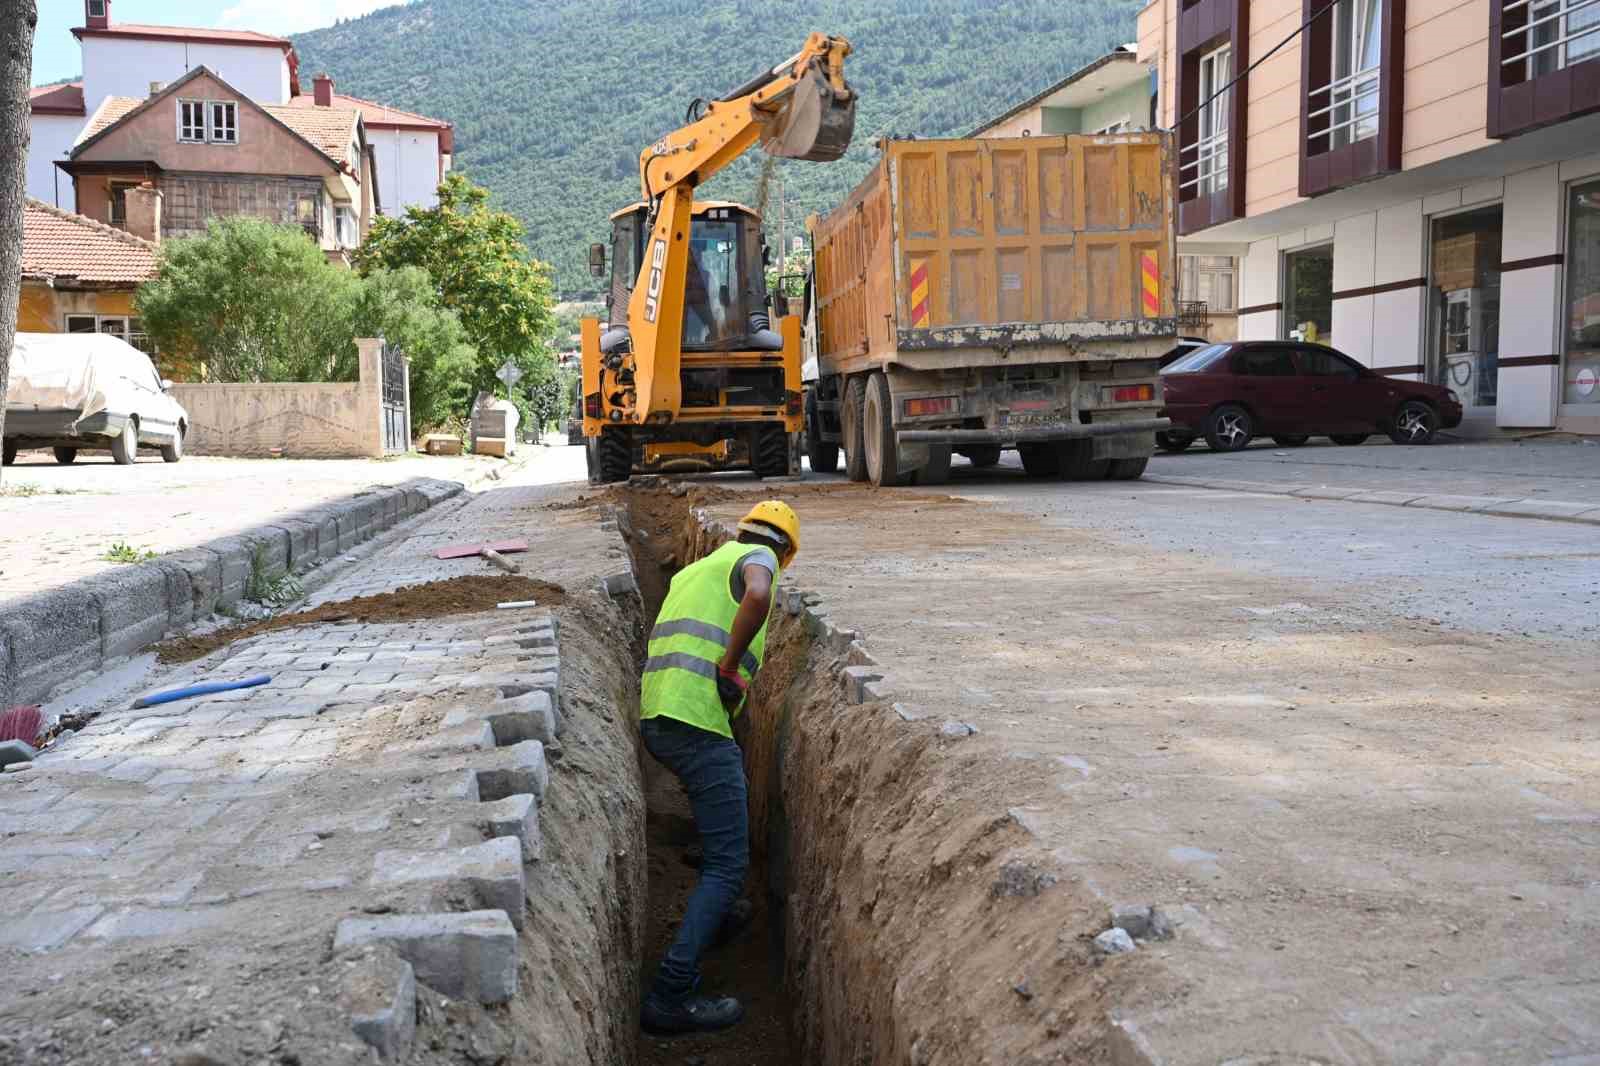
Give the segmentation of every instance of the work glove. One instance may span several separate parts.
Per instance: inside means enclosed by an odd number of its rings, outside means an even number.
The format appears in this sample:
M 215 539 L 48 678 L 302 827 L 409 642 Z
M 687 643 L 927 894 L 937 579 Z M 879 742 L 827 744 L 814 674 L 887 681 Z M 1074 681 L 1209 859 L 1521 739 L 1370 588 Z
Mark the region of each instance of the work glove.
M 719 666 L 717 684 L 719 696 L 725 709 L 731 713 L 739 706 L 746 693 L 747 683 L 739 673 L 737 668 L 731 669 Z

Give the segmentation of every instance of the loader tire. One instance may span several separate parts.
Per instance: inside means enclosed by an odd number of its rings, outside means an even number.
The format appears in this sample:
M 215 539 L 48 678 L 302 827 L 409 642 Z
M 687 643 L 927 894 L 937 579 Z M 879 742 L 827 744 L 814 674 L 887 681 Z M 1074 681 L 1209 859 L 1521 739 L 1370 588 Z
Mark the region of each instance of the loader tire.
M 789 475 L 789 437 L 783 426 L 779 424 L 770 426 L 762 425 L 755 430 L 752 445 L 752 466 L 757 478 L 770 478 L 783 477 Z
M 863 430 L 865 397 L 864 377 L 858 376 L 850 379 L 846 386 L 841 414 L 841 425 L 846 464 L 846 474 L 850 481 L 861 482 L 867 481 L 867 469 L 864 448 Z
M 632 471 L 632 447 L 630 435 L 626 429 L 606 428 L 600 433 L 596 450 L 596 463 L 599 483 L 616 483 L 628 481 Z
M 896 487 L 908 484 L 910 472 L 902 473 L 899 469 L 898 445 L 892 420 L 892 401 L 886 376 L 879 372 L 873 372 L 867 385 L 862 422 L 866 463 L 869 481 L 876 487 Z

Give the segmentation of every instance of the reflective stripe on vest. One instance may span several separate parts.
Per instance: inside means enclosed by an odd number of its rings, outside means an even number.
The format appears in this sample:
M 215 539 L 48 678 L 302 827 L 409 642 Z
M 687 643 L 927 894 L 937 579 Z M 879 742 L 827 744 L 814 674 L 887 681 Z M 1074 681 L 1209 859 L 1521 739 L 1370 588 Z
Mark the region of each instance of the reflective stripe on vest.
M 736 566 L 748 556 L 765 550 L 756 546 L 731 542 L 676 574 L 649 640 L 641 692 L 641 718 L 667 716 L 723 736 L 732 737 L 729 717 L 717 692 L 717 671 L 731 638 L 731 627 L 740 605 L 732 597 L 731 582 Z M 755 675 L 762 661 L 767 625 L 765 620 L 740 661 L 740 672 L 747 682 Z M 735 717 L 743 708 L 743 703 L 732 712 Z

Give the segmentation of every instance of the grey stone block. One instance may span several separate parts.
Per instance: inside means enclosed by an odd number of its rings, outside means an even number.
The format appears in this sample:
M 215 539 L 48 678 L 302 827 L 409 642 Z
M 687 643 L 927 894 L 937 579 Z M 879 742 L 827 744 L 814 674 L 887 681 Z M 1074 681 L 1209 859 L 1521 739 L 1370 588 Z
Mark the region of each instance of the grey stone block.
M 862 686 L 863 701 L 883 701 L 892 699 L 893 690 L 886 681 L 869 681 Z
M 164 637 L 171 625 L 167 573 L 163 568 L 140 564 L 120 568 L 95 575 L 87 580 L 99 603 L 101 647 L 101 657 L 105 660 L 132 654 Z
M 880 664 L 869 654 L 865 645 L 860 639 L 851 642 L 846 651 L 846 664 L 850 666 L 863 666 L 874 667 Z
M 521 928 L 524 908 L 525 884 L 520 840 L 509 837 L 502 837 L 459 849 L 417 852 L 392 850 L 379 852 L 375 857 L 372 885 L 379 887 L 409 884 L 466 884 L 486 908 L 504 910 L 516 928 Z
M 792 616 L 798 616 L 803 612 L 805 604 L 803 593 L 797 589 L 787 589 L 782 591 L 783 606 L 786 613 Z
M 849 703 L 862 704 L 867 698 L 865 687 L 868 683 L 882 680 L 882 674 L 874 668 L 865 666 L 849 666 L 840 671 L 841 683 Z
M 516 697 L 499 700 L 486 710 L 458 709 L 447 714 L 444 725 L 449 726 L 457 720 L 485 720 L 492 727 L 496 745 L 505 747 L 528 740 L 537 740 L 544 744 L 551 744 L 557 737 L 558 723 L 550 693 L 543 691 L 533 691 Z
M 229 537 L 211 541 L 206 545 L 218 558 L 222 574 L 215 609 L 224 609 L 238 603 L 245 595 L 252 570 L 254 545 L 243 537 Z
M 425 745 L 427 751 L 437 753 L 494 749 L 497 745 L 495 733 L 490 723 L 482 718 L 454 723 L 448 715 L 440 733 L 431 741 Z M 396 747 L 405 747 L 407 742 L 399 742 Z
M 367 944 L 386 943 L 413 966 L 416 979 L 444 995 L 488 1004 L 508 1002 L 517 991 L 518 938 L 507 914 L 496 909 L 460 913 L 401 915 L 341 920 L 336 930 L 335 949 L 340 951 Z
M 340 1006 L 349 1014 L 352 1028 L 356 1035 L 377 1051 L 382 1060 L 394 1061 L 406 1055 L 414 1038 L 416 1019 L 416 988 L 414 967 L 388 945 L 369 945 L 358 958 L 348 960 L 339 995 Z
M 326 510 L 320 510 L 306 514 L 304 520 L 317 527 L 317 558 L 319 563 L 336 558 L 341 552 L 339 523 L 336 515 Z
M 315 565 L 320 557 L 319 549 L 320 529 L 315 522 L 291 518 L 274 523 L 275 527 L 282 530 L 288 538 L 288 569 L 295 573 L 304 573 Z
M 1120 928 L 1113 928 L 1105 931 L 1095 937 L 1094 944 L 1097 950 L 1104 954 L 1111 955 L 1129 953 L 1136 950 L 1136 946 L 1128 933 Z
M 37 750 L 31 745 L 20 740 L 7 740 L 0 743 L 0 769 L 15 763 L 31 762 L 37 754 Z
M 603 591 L 612 598 L 618 598 L 629 595 L 638 595 L 639 588 L 632 570 L 606 576 L 602 581 Z
M 403 491 L 392 487 L 387 487 L 379 491 L 379 495 L 383 503 L 382 520 L 383 527 L 386 529 L 400 522 L 406 513 L 405 506 L 405 495 Z
M 191 605 L 191 618 L 198 619 L 208 616 L 214 612 L 217 606 L 222 586 L 222 565 L 218 554 L 204 547 L 162 556 L 155 564 L 182 571 L 189 585 Z
M 1146 936 L 1150 928 L 1152 907 L 1145 904 L 1121 904 L 1112 906 L 1110 913 L 1112 927 L 1125 931 L 1130 937 L 1139 938 Z
M 485 801 L 495 801 L 511 795 L 530 793 L 542 799 L 548 785 L 549 772 L 543 745 L 538 740 L 528 740 L 495 752 L 499 764 L 488 769 L 480 769 L 477 774 L 477 782 L 480 798 Z
M 86 672 L 97 670 L 102 662 L 100 630 L 100 604 L 89 583 L 79 582 L 10 602 L 0 614 L 0 631 L 6 634 L 10 647 L 12 679 L 10 701 L 21 703 L 41 702 L 57 684 Z
M 481 805 L 480 815 L 486 828 L 492 836 L 516 839 L 520 845 L 523 863 L 530 863 L 542 858 L 542 835 L 540 827 L 538 802 L 532 794 L 519 794 Z
M 242 538 L 253 545 L 254 549 L 259 552 L 261 567 L 268 573 L 288 572 L 290 564 L 290 537 L 286 530 L 274 525 L 256 527 L 243 534 Z
M 104 910 L 99 906 L 85 906 L 55 911 L 35 911 L 0 922 L 0 946 L 10 947 L 25 952 L 44 952 L 61 945 L 93 922 Z
M 166 584 L 166 596 L 169 627 L 173 629 L 181 628 L 191 623 L 196 617 L 194 607 L 194 589 L 188 573 L 183 567 L 171 564 L 163 557 L 144 565 L 159 569 Z
M 962 739 L 970 736 L 976 733 L 978 729 L 967 723 L 954 720 L 948 720 L 941 726 L 940 733 L 947 738 Z

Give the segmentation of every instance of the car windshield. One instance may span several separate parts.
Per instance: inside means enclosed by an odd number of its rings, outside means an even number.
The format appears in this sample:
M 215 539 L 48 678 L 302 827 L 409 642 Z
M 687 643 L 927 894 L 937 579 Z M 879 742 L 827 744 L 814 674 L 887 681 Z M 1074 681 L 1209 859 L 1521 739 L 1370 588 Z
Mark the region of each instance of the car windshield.
M 1228 350 L 1228 344 L 1213 344 L 1189 353 L 1160 370 L 1160 374 L 1204 372 L 1221 360 Z
M 736 222 L 695 219 L 691 226 L 690 259 L 686 283 L 683 345 L 697 347 L 719 347 L 742 339 L 748 330 L 739 312 L 738 227 Z

